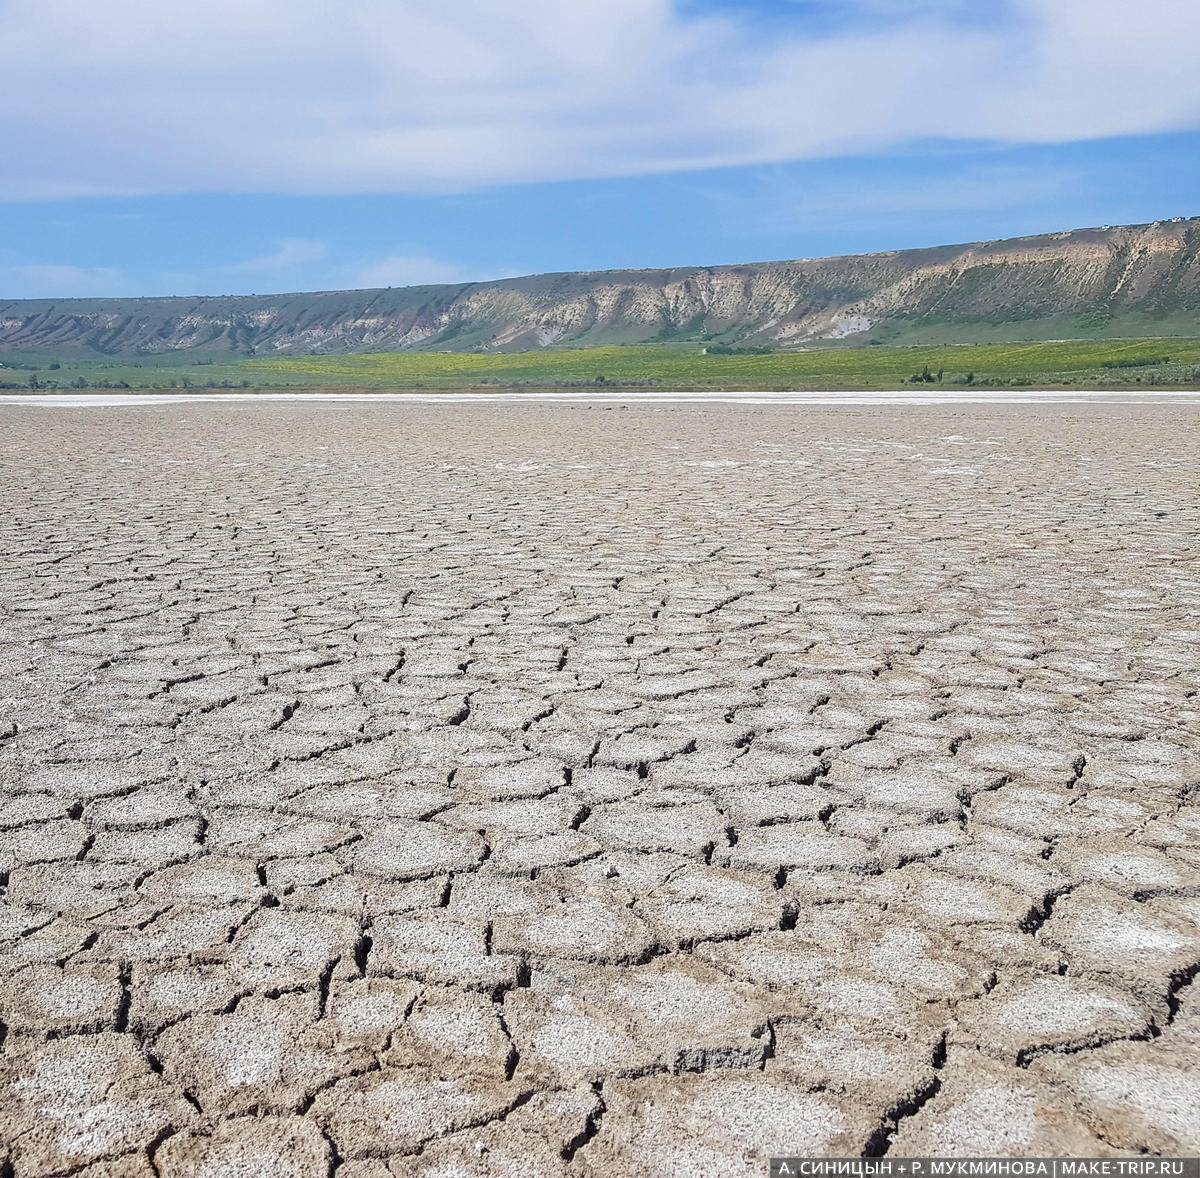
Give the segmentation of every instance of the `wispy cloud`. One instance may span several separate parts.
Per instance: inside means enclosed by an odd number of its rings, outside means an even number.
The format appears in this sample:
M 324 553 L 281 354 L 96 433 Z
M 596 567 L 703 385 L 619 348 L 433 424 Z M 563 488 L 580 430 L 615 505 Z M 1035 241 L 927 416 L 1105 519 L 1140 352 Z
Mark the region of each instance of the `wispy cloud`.
M 423 254 L 397 254 L 369 261 L 334 257 L 327 243 L 312 239 L 289 238 L 278 241 L 270 251 L 236 262 L 189 269 L 134 273 L 118 267 L 89 267 L 54 263 L 0 264 L 0 299 L 21 298 L 152 295 L 157 294 L 223 294 L 246 289 L 251 283 L 258 292 L 305 289 L 343 289 L 459 283 L 515 276 L 523 270 L 486 271 Z
M 104 296 L 120 295 L 126 291 L 128 276 L 119 268 L 93 267 L 49 263 L 37 264 L 0 265 L 0 297 L 44 298 Z
M 352 271 L 351 284 L 356 287 L 391 287 L 436 284 L 449 284 L 480 281 L 512 276 L 518 272 L 484 273 L 460 264 L 426 256 L 401 255 L 396 254 L 359 266 Z
M 263 274 L 268 275 L 297 269 L 325 259 L 329 252 L 327 244 L 318 240 L 295 238 L 287 238 L 279 241 L 274 249 L 267 253 L 221 268 L 230 274 Z
M 856 183 L 843 177 L 799 184 L 794 168 L 760 168 L 745 184 L 732 191 L 718 186 L 696 186 L 697 195 L 717 205 L 729 221 L 746 226 L 753 233 L 811 232 L 847 226 L 867 218 L 877 223 L 880 219 L 1007 210 L 1053 201 L 1089 182 L 1087 178 L 1060 167 L 1013 166 L 974 163 L 939 174 L 935 182 L 925 183 L 911 175 Z
M 863 153 L 919 140 L 1046 143 L 1171 131 L 1200 125 L 1199 4 L 1194 0 L 913 0 L 815 0 L 828 14 L 823 21 L 762 21 L 762 6 L 713 0 L 466 0 L 436 7 L 419 0 L 343 0 L 333 21 L 326 0 L 208 0 L 204 5 L 145 4 L 138 0 L 10 0 L 0 5 L 0 75 L 6 79 L 6 148 L 0 161 L 0 197 L 27 199 L 124 192 L 410 193 L 464 191 L 504 183 L 642 174 Z M 55 85 L 44 85 L 47 60 L 55 61 Z
M 271 283 L 302 283 L 311 266 L 326 259 L 330 253 L 326 243 L 311 239 L 287 238 L 277 241 L 273 248 L 261 254 L 227 264 L 218 264 L 181 271 L 176 270 L 134 274 L 120 267 L 100 266 L 93 267 L 51 262 L 0 264 L 0 297 L 32 298 L 49 297 L 111 297 L 163 292 L 218 293 L 242 286 L 248 279 L 259 279 Z

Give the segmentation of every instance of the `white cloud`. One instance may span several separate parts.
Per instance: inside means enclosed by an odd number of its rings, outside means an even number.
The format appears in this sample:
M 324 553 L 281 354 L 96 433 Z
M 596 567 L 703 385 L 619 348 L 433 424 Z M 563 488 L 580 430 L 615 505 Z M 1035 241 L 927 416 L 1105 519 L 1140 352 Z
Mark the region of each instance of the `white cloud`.
M 1174 130 L 1200 125 L 1200 73 L 1195 66 L 1200 10 L 1197 0 L 954 0 L 819 0 L 829 20 L 752 20 L 746 6 L 663 0 L 464 0 L 436 6 L 413 0 L 207 0 L 203 5 L 173 0 L 0 0 L 0 74 L 5 80 L 5 150 L 0 157 L 0 198 L 25 199 L 113 193 L 244 192 L 341 193 L 462 191 L 499 183 L 637 174 L 853 153 L 924 139 L 1043 143 Z

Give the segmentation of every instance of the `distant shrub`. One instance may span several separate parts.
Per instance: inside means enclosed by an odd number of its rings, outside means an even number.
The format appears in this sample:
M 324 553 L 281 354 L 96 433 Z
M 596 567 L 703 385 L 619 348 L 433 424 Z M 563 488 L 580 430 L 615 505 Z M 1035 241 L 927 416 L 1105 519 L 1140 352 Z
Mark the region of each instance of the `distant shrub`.
M 1122 369 L 1147 367 L 1164 365 L 1170 363 L 1170 357 L 1133 357 L 1103 362 L 1102 367 L 1106 369 Z

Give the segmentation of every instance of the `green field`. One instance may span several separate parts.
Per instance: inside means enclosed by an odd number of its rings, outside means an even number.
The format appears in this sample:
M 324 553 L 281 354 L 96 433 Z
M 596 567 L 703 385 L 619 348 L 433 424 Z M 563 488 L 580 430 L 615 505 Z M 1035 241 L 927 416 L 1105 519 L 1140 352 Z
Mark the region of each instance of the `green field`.
M 1200 339 L 1175 338 L 924 346 L 828 347 L 806 351 L 759 354 L 706 354 L 699 345 L 640 345 L 509 353 L 401 353 L 232 359 L 194 353 L 131 358 L 30 355 L 3 357 L 0 384 L 10 389 L 128 388 L 433 388 L 614 386 L 619 387 L 766 389 L 946 387 L 981 386 L 1200 387 Z

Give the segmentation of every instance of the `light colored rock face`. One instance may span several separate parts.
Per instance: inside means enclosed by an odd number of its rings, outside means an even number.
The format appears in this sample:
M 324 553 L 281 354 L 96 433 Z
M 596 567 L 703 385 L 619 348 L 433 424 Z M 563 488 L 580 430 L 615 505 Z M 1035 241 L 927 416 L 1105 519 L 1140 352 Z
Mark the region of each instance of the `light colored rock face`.
M 760 1174 L 770 1153 L 1185 1154 L 1197 1150 L 1200 934 L 1200 673 L 1195 419 L 1168 408 L 881 410 L 317 407 L 187 408 L 72 413 L 3 409 L 0 499 L 0 1171 L 26 1176 L 345 1174 L 350 1178 Z
M 1149 310 L 1156 313 L 1189 310 L 1200 283 L 1196 254 L 1200 220 L 1191 219 L 878 254 L 718 266 L 537 275 L 482 283 L 303 294 L 188 299 L 183 312 L 178 299 L 96 300 L 22 300 L 0 303 L 0 343 L 21 352 L 89 346 L 99 332 L 110 349 L 131 354 L 197 348 L 243 349 L 248 332 L 259 354 L 376 351 L 426 347 L 447 350 L 491 348 L 531 349 L 566 343 L 606 344 L 661 340 L 664 330 L 699 341 L 712 333 L 785 343 L 852 337 L 890 320 L 910 321 L 926 316 L 986 323 L 1051 314 Z

